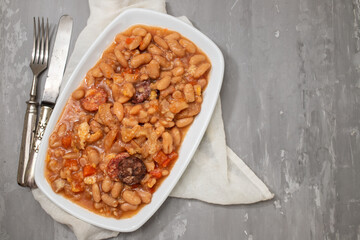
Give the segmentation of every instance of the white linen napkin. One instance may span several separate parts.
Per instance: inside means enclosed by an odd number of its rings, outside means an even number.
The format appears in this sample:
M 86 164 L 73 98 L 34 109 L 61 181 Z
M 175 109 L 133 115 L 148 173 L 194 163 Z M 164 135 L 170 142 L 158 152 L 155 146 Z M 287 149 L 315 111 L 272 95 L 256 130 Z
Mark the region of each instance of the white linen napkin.
M 215 108 L 211 121 L 199 147 L 187 169 L 174 189 L 170 196 L 181 198 L 197 199 L 203 201 L 216 204 L 248 204 L 271 199 L 274 195 L 269 190 L 266 186 L 236 154 L 226 145 L 224 128 L 221 110 L 221 104 L 219 99 Z M 165 4 L 165 0 L 105 0 L 101 1 L 89 0 L 90 14 L 87 25 L 80 34 L 78 38 L 66 69 L 63 86 L 69 78 L 75 67 L 89 47 L 106 26 L 117 16 L 126 9 L 135 7 L 140 8 L 145 8 L 166 13 Z M 72 229 L 79 240 L 86 239 L 102 239 L 116 236 L 119 233 L 99 228 L 84 222 L 63 211 L 48 199 L 38 188 L 33 191 L 34 197 L 41 205 L 45 211 L 57 221 L 67 225 Z M 191 25 L 190 21 L 185 17 L 180 18 Z

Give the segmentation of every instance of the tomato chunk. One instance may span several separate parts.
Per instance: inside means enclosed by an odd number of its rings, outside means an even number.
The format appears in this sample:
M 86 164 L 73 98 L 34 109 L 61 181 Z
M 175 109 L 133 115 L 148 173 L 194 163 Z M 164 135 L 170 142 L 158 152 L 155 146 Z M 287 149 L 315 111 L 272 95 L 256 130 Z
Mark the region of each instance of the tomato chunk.
M 62 142 L 62 146 L 65 148 L 69 148 L 71 145 L 72 139 L 70 135 L 67 135 L 63 137 L 61 141 Z
M 161 165 L 163 167 L 167 167 L 170 162 L 171 162 L 171 160 L 169 157 L 168 159 L 164 161 Z
M 163 162 L 162 162 L 161 166 L 163 167 L 167 167 L 171 161 L 176 160 L 178 158 L 178 154 L 175 152 L 173 152 L 167 155 L 167 159 Z
M 178 154 L 175 152 L 171 152 L 173 153 L 168 154 L 168 158 L 172 161 L 178 158 Z
M 83 169 L 83 176 L 85 177 L 90 176 L 96 173 L 96 170 L 93 166 L 89 165 L 85 165 Z
M 151 171 L 150 174 L 151 175 L 157 179 L 161 178 L 162 176 L 161 170 L 159 169 L 155 169 Z
M 168 159 L 168 158 L 164 152 L 162 151 L 160 151 L 153 157 L 154 161 L 155 161 L 160 164 L 161 164 Z
M 125 44 L 129 44 L 133 42 L 134 38 L 127 38 L 125 42 L 127 43 Z

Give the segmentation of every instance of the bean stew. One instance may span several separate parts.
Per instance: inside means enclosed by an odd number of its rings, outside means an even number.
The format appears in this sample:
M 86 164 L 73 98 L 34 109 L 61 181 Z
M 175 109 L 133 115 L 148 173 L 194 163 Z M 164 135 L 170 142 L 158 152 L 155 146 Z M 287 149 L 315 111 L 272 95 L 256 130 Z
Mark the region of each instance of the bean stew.
M 211 68 L 211 64 L 207 57 L 195 44 L 178 33 L 170 30 L 152 26 L 136 25 L 117 35 L 112 43 L 103 53 L 99 61 L 89 70 L 78 88 L 72 93 L 54 130 L 50 137 L 47 153 L 45 175 L 53 190 L 81 206 L 101 215 L 118 219 L 130 217 L 135 214 L 145 205 L 151 202 L 152 196 L 164 178 L 170 174 L 171 168 L 177 159 L 179 150 L 188 128 L 201 110 L 203 93 L 208 83 L 208 74 Z

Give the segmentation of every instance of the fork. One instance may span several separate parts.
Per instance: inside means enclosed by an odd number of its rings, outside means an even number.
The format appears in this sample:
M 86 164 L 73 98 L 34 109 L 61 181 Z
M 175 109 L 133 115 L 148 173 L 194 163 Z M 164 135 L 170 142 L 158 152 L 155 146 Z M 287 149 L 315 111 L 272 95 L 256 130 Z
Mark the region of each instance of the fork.
M 18 169 L 17 181 L 20 186 L 26 186 L 25 177 L 25 172 L 29 157 L 32 145 L 36 127 L 37 113 L 37 108 L 38 104 L 36 99 L 37 97 L 37 92 L 38 78 L 41 73 L 46 69 L 48 64 L 49 48 L 49 28 L 48 19 L 46 19 L 46 29 L 44 23 L 44 18 L 42 18 L 40 25 L 40 18 L 37 18 L 37 25 L 36 23 L 36 19 L 34 16 L 34 31 L 33 46 L 31 58 L 30 67 L 33 73 L 33 78 L 32 85 L 30 93 L 30 98 L 27 102 L 27 108 L 26 113 L 24 119 L 24 123 L 20 153 Z

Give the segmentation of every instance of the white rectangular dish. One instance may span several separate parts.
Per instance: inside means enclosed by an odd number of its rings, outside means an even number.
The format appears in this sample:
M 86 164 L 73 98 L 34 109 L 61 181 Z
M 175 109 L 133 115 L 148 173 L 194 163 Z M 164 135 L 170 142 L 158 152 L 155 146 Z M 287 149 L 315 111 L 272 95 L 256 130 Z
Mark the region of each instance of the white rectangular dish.
M 67 212 L 78 218 L 96 226 L 114 231 L 127 232 L 135 231 L 140 227 L 153 215 L 166 199 L 185 170 L 193 156 L 204 134 L 210 120 L 218 98 L 222 83 L 224 71 L 224 61 L 222 53 L 219 49 L 209 38 L 193 27 L 174 17 L 153 11 L 141 9 L 128 9 L 121 14 L 111 23 L 105 29 L 89 49 L 77 66 L 64 89 L 61 93 L 47 126 L 40 149 L 35 171 L 35 180 L 37 185 L 42 192 L 57 205 Z M 179 152 L 179 157 L 172 169 L 169 175 L 163 182 L 154 194 L 151 202 L 145 206 L 135 215 L 127 219 L 119 219 L 109 218 L 98 215 L 55 193 L 46 179 L 44 174 L 45 170 L 45 160 L 48 147 L 48 140 L 67 102 L 73 91 L 77 88 L 89 69 L 93 67 L 99 59 L 104 50 L 112 43 L 116 35 L 121 32 L 136 24 L 155 26 L 167 28 L 178 32 L 196 44 L 208 57 L 212 64 L 212 68 L 209 74 L 209 82 L 203 96 L 202 110 L 196 118 L 187 133 Z

